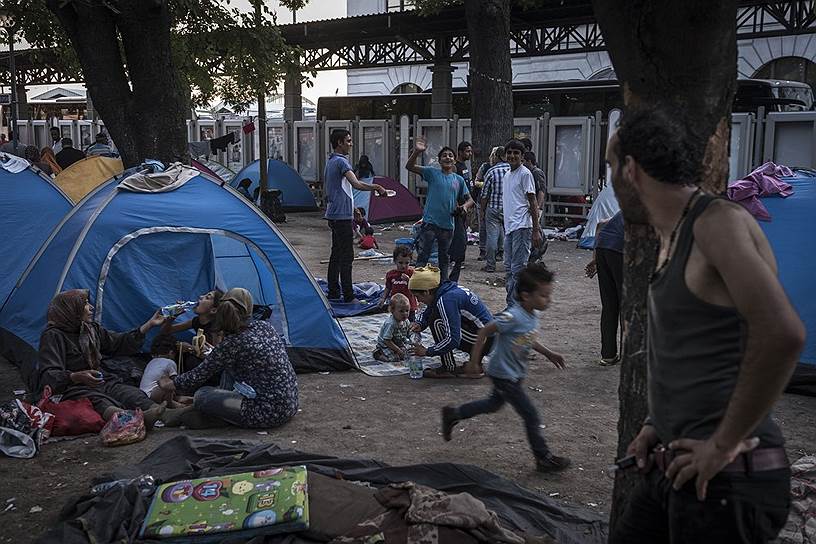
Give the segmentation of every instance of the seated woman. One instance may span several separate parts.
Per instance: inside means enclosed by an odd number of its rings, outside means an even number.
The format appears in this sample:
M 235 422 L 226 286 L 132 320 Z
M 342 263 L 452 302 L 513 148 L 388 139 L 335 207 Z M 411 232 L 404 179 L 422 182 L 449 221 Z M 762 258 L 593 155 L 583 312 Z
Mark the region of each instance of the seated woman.
M 193 408 L 205 416 L 215 417 L 237 426 L 247 428 L 269 428 L 284 424 L 298 412 L 298 388 L 295 373 L 287 355 L 285 345 L 270 323 L 263 321 L 251 321 L 253 302 L 251 294 L 243 288 L 232 288 L 221 298 L 216 315 L 216 327 L 224 333 L 224 338 L 198 367 L 173 378 L 165 377 L 159 380 L 159 386 L 168 391 L 194 391 L 212 376 L 221 375 L 221 387 L 201 387 L 195 392 Z M 167 425 L 184 425 L 191 427 L 189 420 L 197 415 L 193 412 L 172 420 L 164 420 Z
M 219 336 L 216 332 L 215 325 L 215 318 L 218 305 L 224 293 L 217 288 L 198 297 L 198 305 L 192 310 L 196 315 L 193 319 L 178 323 L 172 322 L 179 316 L 172 316 L 165 321 L 162 327 L 161 334 L 173 334 L 191 329 L 195 331 L 202 329 L 209 344 L 214 346 L 218 344 Z
M 48 324 L 41 336 L 39 349 L 38 390 L 40 394 L 45 386 L 49 386 L 54 394 L 62 395 L 63 400 L 87 397 L 97 412 L 106 420 L 119 410 L 139 408 L 143 410 L 147 429 L 152 428 L 154 422 L 162 417 L 165 411 L 165 405 L 155 403 L 139 388 L 121 383 L 119 377 L 101 372 L 100 365 L 102 355 L 127 355 L 139 352 L 148 330 L 163 323 L 164 319 L 158 310 L 150 319 L 138 328 L 125 333 L 110 332 L 92 320 L 93 307 L 89 302 L 88 290 L 76 289 L 59 293 L 50 303 L 47 315 Z
M 455 282 L 447 281 L 440 283 L 440 272 L 436 267 L 429 266 L 415 269 L 407 285 L 418 301 L 426 305 L 418 321 L 411 326 L 412 331 L 417 332 L 429 327 L 435 344 L 427 348 L 421 345 L 415 345 L 414 352 L 417 356 L 441 356 L 442 368 L 425 370 L 424 376 L 434 378 L 464 377 L 479 378 L 482 374 L 463 373 L 461 368 L 457 368 L 453 350 L 457 348 L 469 354 L 475 344 L 479 330 L 488 324 L 493 318 L 490 312 L 476 294 L 458 286 Z M 492 345 L 493 337 L 488 337 L 485 349 Z

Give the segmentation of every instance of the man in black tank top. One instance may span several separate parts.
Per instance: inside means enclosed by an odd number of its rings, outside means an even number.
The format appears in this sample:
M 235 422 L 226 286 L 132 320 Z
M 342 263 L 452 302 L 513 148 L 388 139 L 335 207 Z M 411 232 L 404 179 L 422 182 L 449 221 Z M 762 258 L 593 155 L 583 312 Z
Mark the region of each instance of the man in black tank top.
M 701 177 L 703 154 L 685 126 L 661 110 L 644 108 L 627 111 L 616 135 L 609 142 L 607 158 L 613 173 L 613 185 L 626 217 L 646 216 L 660 239 L 658 262 L 649 287 L 647 340 L 649 417 L 629 449 L 645 479 L 630 498 L 626 512 L 616 525 L 610 543 L 764 543 L 773 539 L 786 521 L 790 498 L 790 473 L 781 435 L 769 412 L 787 384 L 804 342 L 804 328 L 776 277 L 776 263 L 768 243 L 754 219 L 741 206 L 704 194 L 693 183 Z

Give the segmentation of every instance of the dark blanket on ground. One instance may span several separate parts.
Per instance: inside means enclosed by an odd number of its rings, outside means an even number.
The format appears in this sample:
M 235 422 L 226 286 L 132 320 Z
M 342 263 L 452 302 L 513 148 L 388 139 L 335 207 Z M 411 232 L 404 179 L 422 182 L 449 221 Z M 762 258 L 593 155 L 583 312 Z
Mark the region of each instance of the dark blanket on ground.
M 474 466 L 445 463 L 392 467 L 374 460 L 340 458 L 285 449 L 272 445 L 240 440 L 214 439 L 195 439 L 180 435 L 167 441 L 137 464 L 123 467 L 115 474 L 100 476 L 94 483 L 119 478 L 130 478 L 149 473 L 160 483 L 170 481 L 251 471 L 274 466 L 306 465 L 310 473 L 310 506 L 313 528 L 304 534 L 257 537 L 249 541 L 229 539 L 230 544 L 309 544 L 328 541 L 378 512 L 381 506 L 374 498 L 372 490 L 348 482 L 366 482 L 377 489 L 392 483 L 409 481 L 450 493 L 467 492 L 483 502 L 488 509 L 494 511 L 503 526 L 527 537 L 551 536 L 561 544 L 601 544 L 607 541 L 607 522 L 601 515 L 583 508 L 566 505 L 528 490 L 508 480 Z M 143 542 L 137 536 L 151 499 L 141 496 L 134 485 L 113 488 L 99 496 L 86 495 L 73 500 L 63 508 L 57 525 L 39 538 L 36 542 L 74 544 L 124 542 Z

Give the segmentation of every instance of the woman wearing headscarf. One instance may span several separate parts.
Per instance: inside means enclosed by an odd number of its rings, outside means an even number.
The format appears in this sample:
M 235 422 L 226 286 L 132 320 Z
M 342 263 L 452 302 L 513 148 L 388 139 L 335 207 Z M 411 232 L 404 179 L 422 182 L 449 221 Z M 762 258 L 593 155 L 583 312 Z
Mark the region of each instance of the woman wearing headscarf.
M 363 179 L 372 178 L 375 176 L 375 172 L 372 163 L 367 155 L 361 155 L 357 164 L 355 168 L 355 174 L 358 179 Z
M 45 164 L 49 166 L 52 174 L 56 176 L 58 174 L 62 171 L 62 167 L 57 163 L 55 153 L 51 147 L 45 146 L 47 147 L 42 148 L 40 156 L 40 161 Z
M 232 288 L 222 297 L 216 313 L 216 327 L 225 336 L 199 366 L 174 378 L 162 378 L 158 384 L 167 391 L 195 392 L 192 411 L 177 420 L 164 419 L 168 425 L 183 424 L 189 427 L 193 426 L 187 418 L 196 412 L 245 428 L 269 428 L 284 424 L 298 412 L 298 386 L 294 370 L 289 360 L 284 343 L 270 323 L 252 320 L 253 301 L 250 292 L 241 288 Z M 211 377 L 221 375 L 220 387 L 199 387 Z
M 24 157 L 30 163 L 38 168 L 43 171 L 46 175 L 51 176 L 53 172 L 49 164 L 41 160 L 41 156 L 39 151 L 36 146 L 27 146 L 24 151 Z
M 107 421 L 116 411 L 139 408 L 143 410 L 147 429 L 151 428 L 153 423 L 163 415 L 165 407 L 152 401 L 137 387 L 124 384 L 116 376 L 102 372 L 100 366 L 102 355 L 127 355 L 139 352 L 148 330 L 163 323 L 164 319 L 158 311 L 140 327 L 125 333 L 110 332 L 92 320 L 93 306 L 89 303 L 88 289 L 75 289 L 60 293 L 50 302 L 47 313 L 47 326 L 40 338 L 39 361 L 37 372 L 38 394 L 48 385 L 55 395 L 62 395 L 62 399 L 88 398 L 97 412 Z

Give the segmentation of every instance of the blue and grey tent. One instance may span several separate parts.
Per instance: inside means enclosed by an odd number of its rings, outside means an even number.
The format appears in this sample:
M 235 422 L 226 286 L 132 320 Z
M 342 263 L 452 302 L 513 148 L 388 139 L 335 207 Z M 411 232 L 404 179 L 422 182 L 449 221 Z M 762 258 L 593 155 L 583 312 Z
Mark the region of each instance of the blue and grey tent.
M 281 191 L 281 203 L 285 212 L 314 211 L 318 209 L 313 194 L 306 183 L 297 171 L 284 162 L 278 160 L 268 159 L 268 184 L 269 189 Z M 237 188 L 241 180 L 247 178 L 252 182 L 249 188 L 250 194 L 254 195 L 259 186 L 260 174 L 260 161 L 256 160 L 245 167 L 234 176 L 230 182 L 231 187 Z
M 72 203 L 50 178 L 34 167 L 28 166 L 22 159 L 10 158 L 7 164 L 0 160 L 0 225 L 4 234 L 0 239 L 0 254 L 2 258 L 0 269 L 0 305 L 5 301 L 28 264 L 54 228 L 72 207 Z M 17 167 L 10 165 L 13 160 Z
M 178 165 L 161 174 L 112 179 L 93 190 L 58 225 L 28 267 L 0 312 L 0 325 L 36 349 L 50 299 L 65 289 L 88 288 L 95 308 L 95 319 L 110 330 L 128 330 L 143 322 L 158 307 L 180 299 L 191 300 L 214 287 L 225 288 L 240 286 L 248 289 L 286 342 L 294 368 L 300 372 L 348 368 L 356 365 L 348 343 L 323 294 L 293 248 L 267 218 L 231 188 L 198 171 Z
M 816 396 L 816 298 L 813 293 L 813 281 L 816 276 L 816 195 L 816 173 L 811 171 L 797 171 L 795 176 L 782 179 L 793 186 L 793 194 L 785 198 L 774 195 L 761 198 L 771 217 L 771 222 L 759 221 L 760 225 L 773 249 L 777 262 L 780 281 L 806 327 L 806 344 L 788 390 Z

